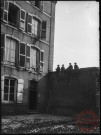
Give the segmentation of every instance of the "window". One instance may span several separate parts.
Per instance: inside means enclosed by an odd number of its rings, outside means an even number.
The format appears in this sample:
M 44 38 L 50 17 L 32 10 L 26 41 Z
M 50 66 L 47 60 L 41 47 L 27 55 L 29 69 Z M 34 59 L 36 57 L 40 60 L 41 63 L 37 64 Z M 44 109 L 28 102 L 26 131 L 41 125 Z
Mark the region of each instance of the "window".
M 24 43 L 20 43 L 20 66 L 23 67 L 30 68 L 30 46 L 29 45 Z
M 12 3 L 9 2 L 9 12 L 8 12 L 8 21 L 11 25 L 18 27 L 19 26 L 19 14 L 20 14 L 20 9 L 18 7 Z M 21 19 L 23 19 L 21 18 Z M 22 21 L 22 20 L 21 21 Z
M 9 3 L 10 2 L 6 1 L 1 0 L 1 19 L 3 19 L 6 23 L 8 20 L 8 15 Z
M 1 98 L 3 102 L 9 103 L 14 102 L 18 101 L 16 102 L 18 103 L 22 103 L 23 101 L 23 91 L 24 93 L 23 89 L 24 85 L 24 80 L 22 79 L 17 79 L 13 77 L 8 77 L 10 76 L 7 77 L 1 76 L 1 97 L 3 98 Z
M 38 37 L 40 35 L 40 31 L 39 28 L 41 23 L 40 19 L 37 18 L 31 15 L 32 14 L 27 14 L 27 33 L 32 34 L 33 37 Z
M 44 62 L 44 51 L 42 49 L 41 51 L 40 54 L 41 52 L 40 59 L 40 72 L 43 72 Z
M 5 101 L 10 102 L 14 102 L 15 98 L 16 90 L 16 83 L 17 83 L 15 78 L 13 78 L 5 77 L 4 80 L 1 80 L 5 82 L 1 84 L 5 86 L 2 86 L 3 90 L 2 88 L 2 100 Z
M 20 28 L 23 30 L 25 30 L 25 24 L 26 12 L 25 11 L 21 9 L 20 12 Z
M 16 49 L 18 46 L 18 41 L 15 41 L 17 40 L 10 38 L 12 37 L 6 37 L 6 41 L 5 50 L 5 64 L 9 64 L 14 66 L 16 62 L 15 60 L 16 54 Z
M 32 21 L 32 34 L 35 36 L 39 35 L 38 34 L 38 21 L 33 18 Z
M 41 39 L 46 39 L 46 26 L 47 22 L 46 21 L 42 21 L 41 34 Z
M 26 44 L 24 43 L 20 43 L 20 65 L 21 67 L 25 67 L 25 63 L 26 53 Z
M 38 8 L 40 8 L 40 1 L 35 1 L 35 6 Z
M 27 31 L 30 35 L 32 32 L 32 15 L 31 14 L 27 14 Z

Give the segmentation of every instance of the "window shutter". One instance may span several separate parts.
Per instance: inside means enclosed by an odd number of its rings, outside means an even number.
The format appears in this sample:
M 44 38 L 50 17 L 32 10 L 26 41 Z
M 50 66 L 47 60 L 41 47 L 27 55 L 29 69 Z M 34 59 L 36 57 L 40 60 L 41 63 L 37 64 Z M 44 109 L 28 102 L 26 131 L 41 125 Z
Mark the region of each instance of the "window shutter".
M 16 50 L 15 54 L 16 52 L 15 59 L 15 66 L 18 67 L 19 67 L 19 42 L 17 42 L 16 46 Z
M 25 59 L 26 51 L 25 53 L 26 48 L 26 44 L 24 43 L 20 43 L 20 65 L 21 67 L 25 67 Z
M 44 53 L 41 49 L 40 56 L 40 72 L 43 72 L 44 60 Z
M 32 15 L 28 14 L 27 15 L 27 31 L 30 35 L 32 32 Z
M 41 2 L 40 7 L 41 10 L 43 10 L 43 2 L 45 1 L 39 1 Z
M 17 103 L 22 103 L 23 101 L 23 94 L 24 90 L 23 92 L 24 84 L 24 80 L 22 79 L 18 79 L 18 85 L 17 98 Z
M 30 47 L 27 43 L 26 48 L 26 67 L 29 68 L 30 68 Z
M 35 1 L 30 1 L 30 3 L 34 6 L 35 5 Z
M 3 15 L 4 7 L 4 0 L 2 0 L 0 1 L 1 7 L 1 19 L 3 19 Z
M 4 52 L 5 44 L 4 46 L 5 40 L 5 35 L 3 34 L 1 34 L 1 61 L 3 61 L 4 57 Z
M 25 25 L 26 13 L 25 11 L 21 9 L 20 12 L 20 28 L 23 30 L 25 30 Z
M 3 15 L 3 19 L 6 23 L 8 20 L 8 14 L 9 2 L 8 1 L 4 1 L 4 6 Z
M 1 99 L 3 100 L 4 87 L 4 76 L 1 76 Z
M 41 39 L 46 39 L 46 26 L 47 22 L 46 21 L 42 21 L 41 28 Z
M 36 66 L 37 72 L 39 72 L 40 66 L 40 52 L 41 51 L 37 50 L 36 55 Z

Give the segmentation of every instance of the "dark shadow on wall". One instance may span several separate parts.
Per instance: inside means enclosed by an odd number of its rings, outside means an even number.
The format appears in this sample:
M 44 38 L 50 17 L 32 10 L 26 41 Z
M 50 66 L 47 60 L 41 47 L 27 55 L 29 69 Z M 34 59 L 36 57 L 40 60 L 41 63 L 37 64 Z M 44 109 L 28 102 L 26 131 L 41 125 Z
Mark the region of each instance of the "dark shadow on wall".
M 99 77 L 99 69 L 95 67 L 91 67 L 93 68 L 83 68 L 76 71 L 75 70 L 66 72 L 67 71 L 57 73 L 55 72 L 48 73 L 48 74 L 39 81 L 38 86 L 38 103 L 37 108 L 40 112 L 45 113 L 60 115 L 68 115 L 66 116 L 74 115 L 83 110 L 92 110 L 98 113 L 98 109 L 96 101 L 96 79 L 98 75 Z

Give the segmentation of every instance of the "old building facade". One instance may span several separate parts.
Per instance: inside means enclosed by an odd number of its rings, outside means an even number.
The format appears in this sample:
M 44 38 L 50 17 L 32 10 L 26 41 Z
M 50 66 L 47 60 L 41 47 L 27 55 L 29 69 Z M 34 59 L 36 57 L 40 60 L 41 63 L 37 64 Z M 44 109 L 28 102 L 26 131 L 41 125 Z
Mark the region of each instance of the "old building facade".
M 53 63 L 54 41 L 54 33 L 55 15 L 55 11 L 56 1 L 4 1 L 2 0 L 1 3 L 1 86 L 2 108 L 2 114 L 12 113 L 26 113 L 32 111 L 37 111 L 37 106 L 39 97 L 38 92 L 38 81 L 45 76 L 48 72 L 53 70 Z

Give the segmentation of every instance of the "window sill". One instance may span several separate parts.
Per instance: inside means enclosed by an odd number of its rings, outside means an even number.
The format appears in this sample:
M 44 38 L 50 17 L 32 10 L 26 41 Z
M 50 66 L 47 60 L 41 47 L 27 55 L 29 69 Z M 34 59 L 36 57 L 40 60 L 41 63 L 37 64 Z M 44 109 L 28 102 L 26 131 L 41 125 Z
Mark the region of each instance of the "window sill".
M 42 74 L 44 73 L 40 73 L 39 71 L 39 73 L 35 71 L 28 69 L 24 67 L 19 67 L 20 72 L 21 71 L 25 71 L 31 73 L 39 75 L 37 74 Z M 8 65 L 3 62 L 0 63 L 5 67 L 9 67 L 17 70 L 17 67 L 16 67 L 9 65 Z
M 12 101 L 7 101 L 3 100 L 2 103 L 5 104 L 14 104 L 16 102 Z

